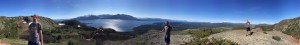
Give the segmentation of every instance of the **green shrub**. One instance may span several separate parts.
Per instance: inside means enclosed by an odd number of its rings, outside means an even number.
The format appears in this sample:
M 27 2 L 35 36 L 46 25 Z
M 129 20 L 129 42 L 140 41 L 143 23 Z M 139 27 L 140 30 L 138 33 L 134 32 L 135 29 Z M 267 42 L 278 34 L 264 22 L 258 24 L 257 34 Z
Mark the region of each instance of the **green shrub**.
M 213 38 L 212 39 L 212 40 L 207 39 L 206 37 L 212 34 L 213 34 L 225 31 L 231 30 L 232 29 L 224 28 L 201 28 L 203 29 L 189 30 L 188 29 L 188 33 L 191 34 L 192 34 L 193 38 L 194 36 L 193 40 L 192 40 L 188 42 L 184 42 L 186 43 L 182 45 L 239 45 L 237 43 L 229 41 L 230 40 L 217 40 Z
M 188 34 L 192 34 L 193 37 L 201 38 L 209 36 L 209 35 L 221 32 L 229 30 L 230 30 L 232 29 L 224 28 L 202 28 L 198 29 L 193 29 L 188 31 Z
M 210 44 L 211 45 L 239 45 L 237 43 L 233 42 L 229 41 L 231 40 L 225 40 L 227 39 L 223 40 L 218 40 L 214 38 L 212 38 L 212 40 Z
M 239 45 L 235 42 L 231 42 L 230 40 L 218 40 L 214 38 L 213 38 L 210 40 L 206 38 L 202 39 L 198 39 L 200 38 L 196 39 L 195 39 L 189 42 L 184 42 L 186 43 L 182 45 Z
M 273 26 L 258 26 L 264 31 L 272 31 L 273 30 Z
M 73 42 L 72 41 L 68 41 L 68 45 L 73 45 Z
M 272 40 L 273 39 L 277 41 L 281 41 L 281 38 L 278 36 L 272 36 Z
M 295 38 L 299 39 L 300 41 L 300 39 L 296 37 L 300 37 L 300 33 L 298 32 L 300 32 L 300 28 L 296 27 L 291 26 L 293 27 L 288 27 L 285 31 L 281 31 L 284 33 L 292 36 Z
M 264 34 L 267 34 L 267 32 L 263 31 Z
M 4 20 L 5 24 L 4 22 L 5 27 L 4 25 L 5 28 L 2 30 L 0 30 L 0 37 L 3 38 L 10 38 L 15 39 L 20 37 L 22 31 L 21 26 L 17 25 L 17 20 L 16 19 L 12 19 L 10 20 Z

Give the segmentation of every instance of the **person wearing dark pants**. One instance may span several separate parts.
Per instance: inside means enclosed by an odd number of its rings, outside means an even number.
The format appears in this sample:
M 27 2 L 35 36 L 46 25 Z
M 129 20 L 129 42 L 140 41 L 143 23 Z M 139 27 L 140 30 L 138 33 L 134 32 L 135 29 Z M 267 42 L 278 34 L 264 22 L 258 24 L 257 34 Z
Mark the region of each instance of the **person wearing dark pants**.
M 167 22 L 166 20 L 164 28 L 161 32 L 165 32 L 165 37 L 164 38 L 166 45 L 169 45 L 171 40 L 170 39 L 170 35 L 172 28 L 169 24 L 168 20 Z
M 247 19 L 246 25 L 246 29 L 247 33 L 246 36 L 249 36 L 251 34 L 251 30 L 250 26 L 251 26 L 249 21 Z

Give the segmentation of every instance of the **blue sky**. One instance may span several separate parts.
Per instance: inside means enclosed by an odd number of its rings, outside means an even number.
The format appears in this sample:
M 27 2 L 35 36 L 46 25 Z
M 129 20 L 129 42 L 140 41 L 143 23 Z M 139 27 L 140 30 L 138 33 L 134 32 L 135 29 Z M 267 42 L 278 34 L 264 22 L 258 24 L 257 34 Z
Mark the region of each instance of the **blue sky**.
M 296 0 L 1 0 L 0 3 L 0 16 L 26 16 L 31 15 L 36 13 L 37 14 L 54 19 L 64 19 L 73 18 L 79 16 L 91 14 L 128 14 L 137 17 L 160 18 L 180 20 L 184 20 L 202 22 L 237 22 L 239 23 L 244 22 L 248 19 L 252 21 L 254 23 L 262 23 L 273 24 L 278 22 L 284 19 L 294 18 L 300 16 L 300 1 Z

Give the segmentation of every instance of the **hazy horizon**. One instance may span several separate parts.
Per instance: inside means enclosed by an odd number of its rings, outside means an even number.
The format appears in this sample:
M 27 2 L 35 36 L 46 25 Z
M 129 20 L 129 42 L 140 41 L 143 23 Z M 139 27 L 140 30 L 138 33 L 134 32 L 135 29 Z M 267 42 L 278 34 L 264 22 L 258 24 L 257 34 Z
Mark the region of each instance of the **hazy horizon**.
M 92 14 L 96 15 L 103 14 L 127 14 L 135 17 L 144 18 L 158 18 L 178 20 L 185 20 L 195 22 L 224 22 L 243 23 L 248 19 L 253 23 L 258 24 L 263 23 L 268 24 L 272 24 L 277 23 L 282 20 L 284 19 L 288 19 L 293 18 L 300 16 L 300 5 L 297 5 L 300 1 L 288 0 L 2 0 L 0 3 L 0 16 L 28 16 L 36 13 L 42 16 L 48 17 L 52 19 L 65 19 L 74 18 L 80 16 Z

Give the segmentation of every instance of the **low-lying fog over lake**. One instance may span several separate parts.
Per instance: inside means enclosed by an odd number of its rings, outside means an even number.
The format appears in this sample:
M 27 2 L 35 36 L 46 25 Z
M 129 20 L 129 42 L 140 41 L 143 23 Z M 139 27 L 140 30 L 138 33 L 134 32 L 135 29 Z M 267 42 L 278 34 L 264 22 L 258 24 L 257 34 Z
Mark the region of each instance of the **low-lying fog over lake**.
M 162 21 L 143 21 L 131 20 L 127 20 L 113 19 L 97 19 L 93 20 L 79 20 L 80 22 L 85 23 L 89 26 L 96 27 L 101 27 L 102 26 L 104 28 L 111 28 L 117 30 L 115 31 L 124 32 L 132 31 L 133 28 L 138 26 L 146 24 L 150 24 L 158 22 L 164 22 Z

